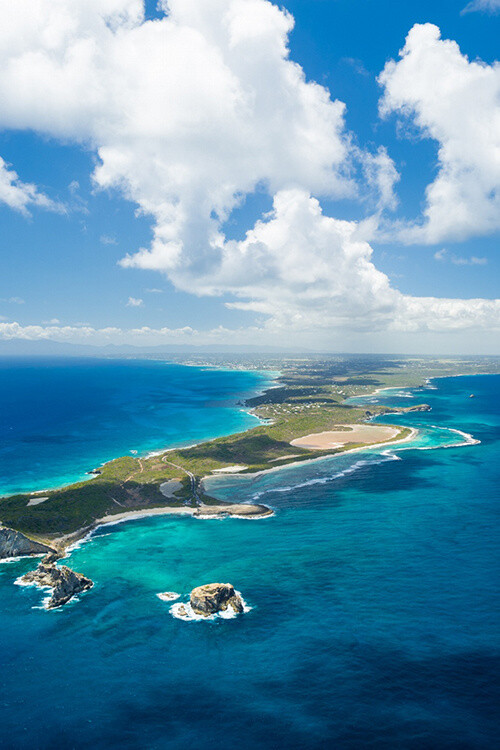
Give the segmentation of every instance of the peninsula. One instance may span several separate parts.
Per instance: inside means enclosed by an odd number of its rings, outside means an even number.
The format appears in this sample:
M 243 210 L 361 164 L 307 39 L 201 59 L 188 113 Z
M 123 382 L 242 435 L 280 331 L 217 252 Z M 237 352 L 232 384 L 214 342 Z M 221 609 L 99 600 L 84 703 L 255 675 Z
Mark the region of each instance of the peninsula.
M 370 445 L 393 443 L 411 438 L 414 430 L 398 425 L 377 425 L 370 422 L 373 416 L 396 411 L 373 403 L 368 410 L 351 402 L 350 397 L 368 394 L 382 388 L 424 385 L 429 378 L 456 374 L 498 371 L 498 360 L 483 358 L 439 360 L 427 358 L 312 357 L 221 361 L 216 358 L 202 362 L 206 366 L 228 366 L 280 371 L 275 386 L 242 404 L 261 418 L 261 424 L 249 430 L 184 448 L 178 448 L 147 456 L 122 456 L 88 472 L 91 478 L 61 488 L 0 498 L 0 525 L 10 530 L 8 555 L 39 554 L 48 547 L 62 554 L 67 547 L 99 526 L 150 515 L 173 513 L 202 518 L 228 516 L 259 519 L 273 513 L 266 505 L 222 503 L 205 492 L 203 478 L 214 474 L 232 472 L 261 472 L 298 462 L 332 455 Z M 427 410 L 426 403 L 396 412 Z M 21 532 L 19 549 L 14 548 L 15 532 Z

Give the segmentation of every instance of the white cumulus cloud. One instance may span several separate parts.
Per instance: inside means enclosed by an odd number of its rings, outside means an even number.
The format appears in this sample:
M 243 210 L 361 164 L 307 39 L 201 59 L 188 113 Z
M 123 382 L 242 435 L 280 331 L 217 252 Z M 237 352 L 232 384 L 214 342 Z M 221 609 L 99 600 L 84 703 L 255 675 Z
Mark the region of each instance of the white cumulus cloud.
M 271 333 L 294 330 L 298 331 L 337 328 L 354 331 L 383 330 L 448 330 L 500 326 L 500 300 L 452 300 L 433 298 L 415 298 L 402 294 L 391 286 L 389 278 L 375 267 L 372 260 L 372 248 L 363 238 L 363 226 L 355 222 L 338 220 L 323 214 L 319 201 L 299 188 L 281 191 L 275 195 L 272 212 L 254 226 L 242 241 L 221 241 L 218 263 L 212 265 L 202 274 L 188 265 L 169 272 L 177 287 L 187 290 L 195 288 L 198 294 L 214 295 L 229 293 L 240 299 L 227 306 L 260 314 L 265 318 L 264 328 Z M 128 263 L 140 266 L 140 259 L 134 257 Z
M 438 175 L 427 189 L 423 220 L 400 228 L 399 237 L 408 242 L 436 243 L 446 239 L 460 240 L 500 229 L 500 64 L 488 65 L 480 61 L 469 61 L 454 41 L 441 39 L 440 30 L 433 24 L 416 24 L 411 30 L 400 53 L 400 60 L 387 63 L 379 78 L 384 90 L 380 111 L 384 117 L 395 112 L 412 123 L 423 137 L 435 140 L 438 145 Z
M 261 332 L 339 327 L 348 330 L 426 330 L 442 324 L 443 330 L 498 324 L 497 301 L 416 299 L 400 294 L 373 264 L 367 224 L 342 221 L 323 215 L 320 199 L 346 197 L 371 198 L 375 215 L 397 204 L 394 188 L 399 176 L 385 148 L 369 154 L 358 147 L 344 125 L 345 104 L 332 98 L 326 88 L 306 79 L 303 69 L 289 57 L 288 37 L 294 23 L 290 14 L 267 0 L 171 0 L 161 3 L 166 15 L 153 21 L 145 21 L 141 0 L 0 0 L 0 127 L 33 130 L 66 141 L 80 143 L 98 154 L 93 180 L 101 189 L 118 189 L 153 221 L 153 239 L 146 248 L 130 248 L 122 266 L 163 272 L 178 288 L 200 295 L 231 295 L 233 307 L 253 312 Z M 485 154 L 497 141 L 493 120 L 480 133 L 471 155 L 463 156 L 464 144 L 478 123 L 470 112 L 469 87 L 482 91 L 483 114 L 491 115 L 494 68 L 466 61 L 454 43 L 440 41 L 435 27 L 414 27 L 400 63 L 391 63 L 382 74 L 386 92 L 384 111 L 410 111 L 422 129 L 440 142 L 440 158 L 449 192 L 465 190 L 467 200 L 475 196 L 474 217 L 448 216 L 449 198 L 437 199 L 431 185 L 426 228 L 411 230 L 439 235 L 446 218 L 458 232 L 497 225 L 499 212 L 491 210 L 497 199 L 491 196 L 496 174 L 493 158 L 487 175 Z M 272 212 L 255 223 L 241 242 L 226 239 L 223 224 L 247 195 L 263 189 L 274 199 Z M 454 135 L 451 116 L 438 117 L 426 98 L 429 79 L 445 111 L 448 100 L 443 94 L 443 59 L 453 73 L 458 65 L 466 104 L 450 89 L 451 103 L 465 120 L 466 136 Z M 419 64 L 414 55 L 426 44 L 425 60 Z M 129 306 L 139 306 L 143 301 L 130 297 Z
M 40 325 L 23 325 L 17 322 L 2 322 L 0 326 L 0 340 L 22 339 L 31 341 L 40 340 L 48 340 L 69 343 L 104 345 L 111 343 L 120 344 L 155 345 L 159 343 L 170 343 L 190 341 L 196 331 L 189 327 L 174 329 L 166 327 L 155 329 L 146 326 L 141 328 L 123 329 L 116 327 L 95 328 L 87 324 L 77 325 L 57 325 L 52 322 Z M 216 330 L 208 334 L 216 340 L 220 340 L 224 336 L 219 336 L 219 332 Z

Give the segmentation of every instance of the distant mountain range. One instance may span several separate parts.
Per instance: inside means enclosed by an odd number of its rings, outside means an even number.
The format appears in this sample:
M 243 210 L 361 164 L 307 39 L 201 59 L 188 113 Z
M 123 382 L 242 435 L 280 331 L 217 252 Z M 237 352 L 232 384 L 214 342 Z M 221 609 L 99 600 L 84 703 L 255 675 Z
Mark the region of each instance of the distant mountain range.
M 35 340 L 12 339 L 0 341 L 0 356 L 97 356 L 110 357 L 117 356 L 174 354 L 256 354 L 289 353 L 296 350 L 269 346 L 243 345 L 180 345 L 176 344 L 145 347 L 109 344 L 104 346 L 98 346 L 58 342 L 47 340 Z

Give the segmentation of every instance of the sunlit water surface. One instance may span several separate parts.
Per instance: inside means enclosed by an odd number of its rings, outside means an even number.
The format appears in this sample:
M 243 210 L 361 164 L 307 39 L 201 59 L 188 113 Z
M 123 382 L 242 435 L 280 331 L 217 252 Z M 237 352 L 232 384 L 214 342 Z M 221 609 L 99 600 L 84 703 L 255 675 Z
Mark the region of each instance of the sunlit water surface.
M 373 449 L 251 477 L 225 477 L 209 484 L 212 492 L 241 501 L 257 498 L 275 508 L 275 516 L 258 521 L 151 518 L 100 530 L 72 554 L 68 564 L 95 580 L 94 589 L 58 612 L 38 609 L 43 593 L 12 585 L 15 578 L 34 565 L 28 560 L 0 565 L 1 619 L 1 731 L 8 748 L 214 748 L 267 749 L 382 748 L 411 750 L 497 747 L 500 663 L 498 542 L 499 480 L 499 376 L 477 376 L 436 380 L 437 390 L 383 392 L 378 399 L 393 404 L 430 403 L 433 411 L 384 419 L 420 428 L 420 438 L 393 450 Z M 157 591 L 174 590 L 186 597 L 193 586 L 212 581 L 229 581 L 242 592 L 252 611 L 231 620 L 184 622 L 171 616 L 169 603 L 158 600 Z M 459 430 L 482 442 L 470 445 L 470 438 L 449 430 Z

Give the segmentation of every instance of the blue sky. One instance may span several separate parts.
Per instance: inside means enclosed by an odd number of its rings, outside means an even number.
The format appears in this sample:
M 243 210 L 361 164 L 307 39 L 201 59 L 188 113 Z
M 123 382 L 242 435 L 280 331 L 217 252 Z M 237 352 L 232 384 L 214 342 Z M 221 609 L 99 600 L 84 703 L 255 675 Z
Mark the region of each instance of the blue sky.
M 55 43 L 51 34 L 65 25 L 68 0 L 56 0 L 47 14 L 47 0 L 22 0 L 14 11 L 19 28 L 30 27 L 23 44 L 7 39 L 0 54 L 5 81 L 0 96 L 8 104 L 0 125 L 0 153 L 8 179 L 4 199 L 0 182 L 0 336 L 94 343 L 258 343 L 363 350 L 369 340 L 378 350 L 495 351 L 498 340 L 499 222 L 495 223 L 495 201 L 500 193 L 500 169 L 491 169 L 500 148 L 499 135 L 486 133 L 477 155 L 473 121 L 464 124 L 463 139 L 455 124 L 475 109 L 476 84 L 471 64 L 478 59 L 487 74 L 476 105 L 483 122 L 500 118 L 498 60 L 500 4 L 490 0 L 464 14 L 464 2 L 381 2 L 342 0 L 291 0 L 284 5 L 295 21 L 293 30 L 285 29 L 285 13 L 264 0 L 174 0 L 167 11 L 148 2 L 143 19 L 139 0 L 93 0 Z M 129 57 L 127 46 L 140 53 L 137 30 L 154 20 L 159 57 L 148 67 L 117 64 L 117 70 L 108 70 L 108 55 L 97 57 L 74 83 L 70 73 L 55 87 L 48 72 L 34 88 L 28 83 L 36 72 L 32 52 L 63 70 L 69 51 L 94 34 L 96 47 Z M 426 226 L 426 190 L 443 172 L 451 195 L 464 195 L 473 207 L 471 219 L 446 222 L 447 206 L 439 203 L 439 217 Z M 248 130 L 248 158 L 244 139 L 217 134 L 230 117 L 224 86 L 241 102 L 242 95 L 268 103 L 234 125 Z M 382 147 L 387 158 L 376 174 L 386 176 L 398 203 L 391 206 L 367 175 Z M 241 29 L 255 23 L 255 31 L 235 47 L 219 40 L 226 12 Z M 397 56 L 414 24 L 433 24 L 441 30 L 441 40 L 431 30 L 414 37 L 406 71 Z M 204 54 L 213 67 L 202 82 L 196 79 L 197 62 Z M 464 86 L 464 95 L 449 94 L 445 75 Z M 94 106 L 86 103 L 100 87 L 114 87 Z M 26 194 L 26 185 L 34 186 L 28 199 L 6 195 L 14 185 Z M 398 61 L 384 84 L 377 80 L 389 60 Z M 450 304 L 443 308 L 442 300 L 482 300 L 481 305 Z M 311 89 L 313 80 L 326 90 L 330 104 Z M 288 117 L 293 136 L 281 139 L 270 122 L 286 133 Z M 122 75 L 124 94 L 109 104 Z M 385 93 L 389 111 L 381 118 L 378 108 Z M 335 99 L 346 104 L 342 114 L 329 107 Z M 197 153 L 202 153 L 201 177 L 195 173 Z M 279 50 L 282 39 L 289 47 L 289 58 Z M 306 81 L 292 78 L 300 65 Z M 296 157 L 305 141 L 311 150 Z M 196 207 L 206 203 L 202 222 Z M 429 70 L 417 60 L 427 54 Z M 262 68 L 253 69 L 262 49 Z M 434 86 L 445 94 L 428 97 Z M 199 18 L 201 6 L 212 15 Z M 76 89 L 78 103 L 68 103 Z M 192 58 L 194 74 L 186 73 Z M 251 242 L 245 234 L 257 230 Z M 14 65 L 24 72 L 19 80 Z

